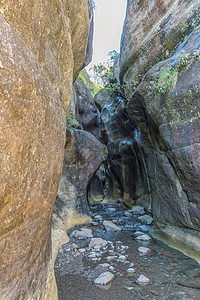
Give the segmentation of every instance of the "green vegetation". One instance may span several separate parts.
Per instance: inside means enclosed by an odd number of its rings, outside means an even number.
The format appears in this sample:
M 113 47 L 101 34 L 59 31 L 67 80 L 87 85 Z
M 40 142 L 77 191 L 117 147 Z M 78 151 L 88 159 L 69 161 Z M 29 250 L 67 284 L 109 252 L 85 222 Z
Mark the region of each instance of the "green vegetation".
M 160 72 L 160 76 L 157 83 L 155 87 L 156 93 L 160 94 L 164 94 L 171 89 L 175 87 L 177 81 L 178 75 L 178 73 L 176 69 L 172 67 L 169 67 L 165 69 L 163 68 L 161 68 Z
M 191 54 L 188 54 L 190 53 L 184 54 L 184 52 L 180 58 L 178 65 L 175 67 L 161 68 L 159 78 L 157 82 L 154 86 L 154 91 L 155 89 L 156 94 L 164 94 L 175 87 L 177 82 L 178 76 L 180 76 L 189 69 L 196 60 L 200 60 L 200 50 L 198 50 Z
M 71 111 L 70 110 L 66 118 L 66 121 L 74 123 L 78 122 L 77 121 L 75 118 L 75 117 Z
M 113 50 L 108 53 L 109 59 L 107 62 L 102 63 L 93 66 L 94 77 L 96 82 L 98 82 L 98 84 L 104 86 L 108 84 L 109 84 L 110 80 L 113 75 L 114 67 L 114 62 L 119 53 L 115 50 Z
M 93 96 L 98 93 L 101 88 L 102 90 L 102 87 L 98 84 L 94 82 L 92 82 L 89 75 L 85 69 L 84 69 L 79 73 L 78 77 L 89 89 L 92 95 Z

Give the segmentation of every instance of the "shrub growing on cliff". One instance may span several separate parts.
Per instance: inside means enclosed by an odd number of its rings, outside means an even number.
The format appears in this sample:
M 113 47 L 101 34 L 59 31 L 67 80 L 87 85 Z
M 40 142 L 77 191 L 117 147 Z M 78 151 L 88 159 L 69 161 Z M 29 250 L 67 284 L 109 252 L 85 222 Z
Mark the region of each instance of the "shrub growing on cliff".
M 160 94 L 164 94 L 165 93 L 176 86 L 176 84 L 178 76 L 178 72 L 175 68 L 171 67 L 167 67 L 169 68 L 161 68 L 160 73 L 160 75 L 157 83 L 155 86 L 156 93 Z

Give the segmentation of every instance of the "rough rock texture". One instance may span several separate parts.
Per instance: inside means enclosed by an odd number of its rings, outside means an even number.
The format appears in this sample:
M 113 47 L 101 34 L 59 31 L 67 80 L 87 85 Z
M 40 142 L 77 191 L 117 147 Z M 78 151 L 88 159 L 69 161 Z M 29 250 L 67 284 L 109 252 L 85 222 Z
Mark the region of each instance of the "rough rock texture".
M 90 133 L 82 130 L 77 130 L 69 127 L 66 132 L 66 143 L 63 170 L 60 182 L 57 199 L 54 208 L 56 219 L 67 219 L 67 228 L 73 227 L 75 223 L 79 223 L 89 219 L 89 210 L 87 196 L 87 190 L 89 182 L 93 175 L 107 155 L 107 149 L 97 138 Z
M 75 91 L 75 115 L 76 119 L 80 124 L 85 131 L 89 131 L 90 132 L 94 135 L 100 140 L 102 140 L 101 133 L 101 123 L 99 111 L 97 109 L 94 102 L 93 97 L 89 89 L 84 83 L 83 81 L 78 78 L 75 83 L 74 85 Z
M 88 192 L 88 199 L 90 203 L 97 201 L 103 201 L 105 197 L 105 193 L 106 185 L 105 187 L 106 181 L 106 170 L 103 162 L 95 174 L 92 178 L 89 185 Z
M 104 188 L 104 194 L 103 198 L 105 202 L 111 202 L 119 199 L 123 199 L 124 203 L 129 206 L 132 206 L 141 195 L 146 201 L 145 197 L 149 198 L 148 190 L 149 191 L 146 171 L 141 156 L 141 150 L 134 138 L 138 138 L 138 130 L 135 125 L 130 124 L 127 113 L 125 108 L 127 101 L 121 97 L 111 94 L 108 89 L 103 89 L 95 96 L 94 100 L 98 108 L 101 112 L 102 130 L 102 135 L 108 150 L 108 157 L 104 165 L 105 178 L 102 177 L 101 181 L 99 176 L 95 176 L 91 182 L 90 189 L 90 194 L 93 195 L 93 199 L 98 198 L 93 191 L 99 190 L 100 182 Z M 141 174 L 145 174 L 142 177 Z
M 121 40 L 120 63 L 120 76 L 121 82 L 126 82 L 133 91 L 136 82 L 139 82 L 146 72 L 156 63 L 171 56 L 175 49 L 199 23 L 200 11 L 200 5 L 199 0 L 142 0 L 129 0 L 127 6 L 127 11 Z
M 83 66 L 86 54 L 90 24 L 87 0 L 63 1 L 36 1 L 24 0 L 16 1 L 2 0 L 0 6 L 0 151 L 0 183 L 0 218 L 1 222 L 0 239 L 0 298 L 8 300 L 19 299 L 57 299 L 57 294 L 55 284 L 51 259 L 51 214 L 57 191 L 64 153 L 65 133 L 65 109 L 69 107 L 73 80 Z M 55 248 L 52 253 L 55 257 Z
M 199 248 L 200 228 L 200 161 L 199 157 L 200 149 L 200 136 L 199 132 L 200 126 L 200 77 L 199 73 L 200 63 L 200 26 L 198 26 L 180 46 L 172 57 L 164 61 L 157 64 L 147 73 L 142 82 L 129 101 L 127 109 L 131 120 L 136 123 L 141 131 L 141 137 L 138 141 L 139 145 L 143 144 L 143 157 L 147 170 L 150 184 L 152 203 L 152 211 L 157 224 L 169 233 L 196 248 Z

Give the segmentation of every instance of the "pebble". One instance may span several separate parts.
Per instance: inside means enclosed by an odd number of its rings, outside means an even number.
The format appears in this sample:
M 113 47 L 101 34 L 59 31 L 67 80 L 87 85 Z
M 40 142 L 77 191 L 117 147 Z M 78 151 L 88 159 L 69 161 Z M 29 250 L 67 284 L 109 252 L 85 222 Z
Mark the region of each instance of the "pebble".
M 70 235 L 70 237 L 81 238 L 89 238 L 93 237 L 92 230 L 87 228 L 83 228 L 80 230 L 74 230 Z
M 127 268 L 127 273 L 130 274 L 134 274 L 136 272 L 134 268 L 129 268 L 128 270 Z
M 99 223 L 94 221 L 91 221 L 89 224 L 93 226 L 99 226 Z
M 144 208 L 140 206 L 134 206 L 131 210 L 132 213 L 138 215 L 144 215 L 145 213 Z
M 141 274 L 136 281 L 136 283 L 140 285 L 141 286 L 145 286 L 149 284 L 150 282 L 150 281 L 147 277 L 142 274 Z
M 126 261 L 126 256 L 122 255 L 121 254 L 118 258 L 119 261 L 124 261 L 122 262 Z
M 79 248 L 78 247 L 77 244 L 74 243 L 70 245 L 70 250 L 74 250 Z
M 110 271 L 112 272 L 116 271 L 115 270 L 113 266 L 109 266 Z
M 121 231 L 122 229 L 118 226 L 112 222 L 110 221 L 105 220 L 104 222 L 103 220 L 103 224 L 106 230 L 109 231 Z
M 143 234 L 141 235 L 137 237 L 136 236 L 136 240 L 146 241 L 150 241 L 151 239 L 151 237 L 150 236 L 146 234 Z
M 114 280 L 115 276 L 110 272 L 105 272 L 101 274 L 100 273 L 99 277 L 97 277 L 94 281 L 95 284 L 102 285 L 106 285 L 110 283 L 110 282 Z
M 106 259 L 108 261 L 112 261 L 118 258 L 118 256 L 107 256 Z
M 82 253 L 86 252 L 86 249 L 85 248 L 81 248 L 78 250 L 81 254 Z
M 150 216 L 146 214 L 147 215 L 144 215 L 138 218 L 140 219 L 142 223 L 149 225 L 153 223 L 154 219 Z
M 107 241 L 101 238 L 92 238 L 89 244 L 89 248 L 97 247 L 102 248 L 100 247 L 105 247 L 107 245 Z
M 110 267 L 110 264 L 106 263 L 103 263 L 99 265 L 101 267 L 106 269 Z
M 102 222 L 103 220 L 102 216 L 101 215 L 98 215 L 94 216 L 94 219 L 99 222 Z
M 138 250 L 139 253 L 144 255 L 151 251 L 149 248 L 145 247 L 139 247 Z
M 145 234 L 141 231 L 136 231 L 134 234 L 134 236 L 139 236 Z
M 92 253 L 88 255 L 88 258 L 96 258 L 97 254 L 96 253 Z
M 125 211 L 124 214 L 125 216 L 130 217 L 132 216 L 132 213 L 129 211 Z

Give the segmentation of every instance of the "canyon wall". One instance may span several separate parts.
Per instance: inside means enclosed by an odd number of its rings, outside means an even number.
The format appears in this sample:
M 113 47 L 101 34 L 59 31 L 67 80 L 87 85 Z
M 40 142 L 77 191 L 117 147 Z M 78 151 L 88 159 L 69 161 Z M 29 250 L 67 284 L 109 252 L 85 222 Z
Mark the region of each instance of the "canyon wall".
M 199 156 L 200 150 L 199 145 L 200 137 L 199 133 L 200 125 L 199 121 L 200 79 L 198 70 L 200 66 L 200 11 L 199 1 L 146 1 L 135 1 L 129 0 L 127 10 L 121 42 L 120 65 L 120 80 L 126 90 L 133 93 L 127 104 L 126 109 L 130 123 L 136 128 L 132 131 L 137 133 L 132 140 L 133 145 L 137 145 L 140 150 L 136 152 L 145 172 L 140 173 L 140 176 L 135 178 L 135 202 L 140 203 L 152 212 L 158 226 L 174 237 L 183 241 L 194 248 L 199 250 L 200 228 L 200 163 Z M 145 177 L 146 187 L 138 198 L 137 190 L 141 192 L 141 181 Z
M 128 0 L 127 10 L 121 42 L 121 53 L 115 64 L 114 75 L 117 83 L 119 79 L 122 87 L 118 85 L 116 91 L 109 85 L 93 98 L 101 114 L 102 130 L 108 150 L 107 164 L 105 173 L 110 174 L 110 185 L 103 185 L 109 190 L 104 193 L 110 194 L 112 198 L 117 198 L 115 191 L 121 196 L 124 203 L 129 206 L 140 204 L 153 214 L 158 227 L 175 238 L 200 251 L 199 243 L 200 239 L 200 155 L 199 141 L 200 117 L 200 78 L 199 74 L 200 60 L 200 1 L 181 1 L 177 0 L 149 1 L 138 1 Z
M 92 13 L 91 3 L 86 0 L 73 0 L 58 1 L 2 0 L 0 6 L 0 132 L 0 163 L 1 167 L 0 178 L 0 218 L 1 222 L 0 237 L 0 254 L 1 258 L 0 275 L 0 299 L 12 300 L 17 299 L 57 299 L 57 293 L 53 271 L 53 263 L 56 253 L 56 245 L 51 253 L 51 219 L 53 206 L 56 196 L 63 163 L 66 128 L 66 121 L 65 117 L 71 100 L 72 84 L 85 62 L 85 57 L 89 61 L 91 49 L 91 42 L 88 43 Z

